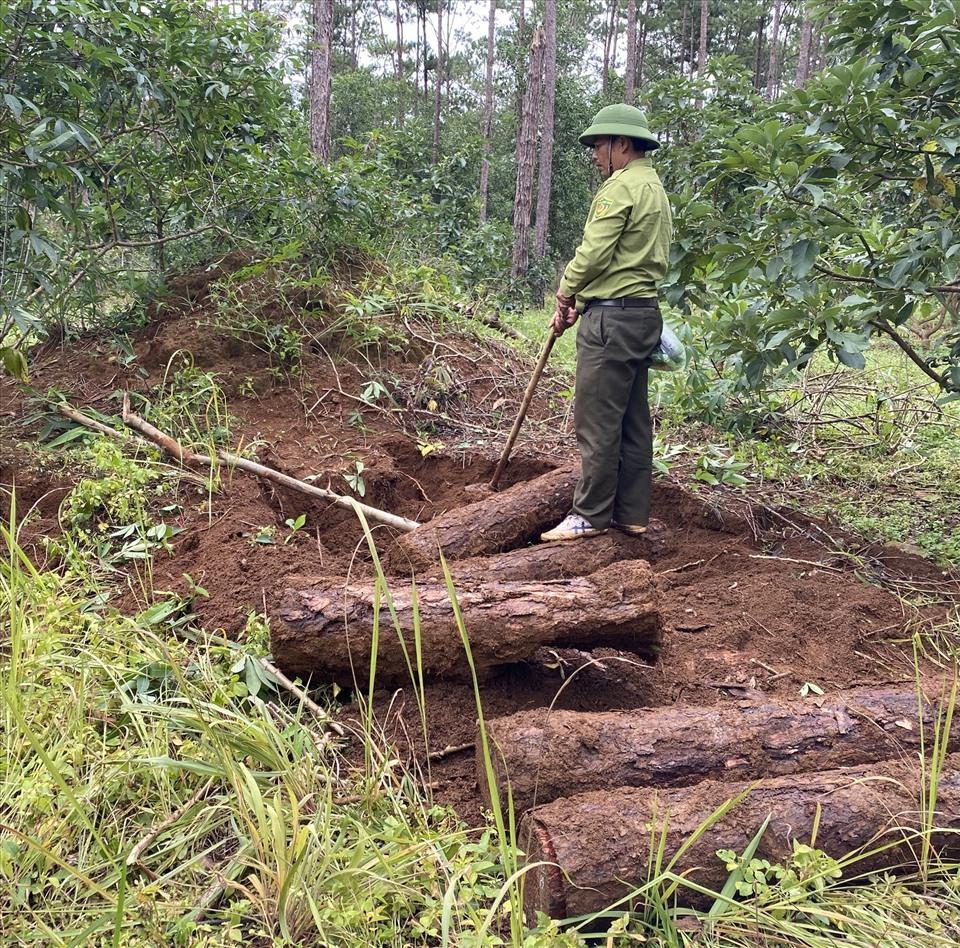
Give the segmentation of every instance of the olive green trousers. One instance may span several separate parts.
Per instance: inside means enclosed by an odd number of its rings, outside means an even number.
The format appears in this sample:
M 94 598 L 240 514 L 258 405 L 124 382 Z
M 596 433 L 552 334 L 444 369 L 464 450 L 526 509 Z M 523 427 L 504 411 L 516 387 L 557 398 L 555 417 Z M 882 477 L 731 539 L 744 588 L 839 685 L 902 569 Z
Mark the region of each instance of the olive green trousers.
M 577 356 L 574 416 L 577 440 L 582 462 L 581 478 L 575 490 L 573 511 L 588 520 L 594 528 L 607 528 L 612 520 L 625 524 L 646 525 L 649 518 L 652 471 L 653 437 L 648 398 L 649 358 L 661 339 L 662 319 L 657 307 L 635 307 L 590 306 L 581 318 L 577 334 Z

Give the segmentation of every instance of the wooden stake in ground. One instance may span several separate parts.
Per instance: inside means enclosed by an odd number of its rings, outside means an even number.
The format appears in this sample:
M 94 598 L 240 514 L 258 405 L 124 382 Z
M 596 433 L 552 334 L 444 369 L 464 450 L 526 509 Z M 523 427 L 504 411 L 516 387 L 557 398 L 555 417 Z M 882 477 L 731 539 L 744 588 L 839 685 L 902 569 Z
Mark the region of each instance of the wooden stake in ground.
M 535 368 L 525 391 L 521 405 L 502 454 L 490 482 L 490 488 L 496 489 L 507 465 L 509 458 L 530 405 L 534 392 L 548 360 L 557 336 L 552 327 L 543 345 Z
M 319 681 L 344 683 L 367 682 L 373 660 L 373 628 L 377 626 L 376 676 L 381 683 L 404 684 L 416 670 L 416 650 L 419 646 L 423 673 L 431 677 L 469 679 L 470 669 L 446 584 L 443 580 L 426 578 L 417 582 L 415 594 L 407 581 L 391 591 L 398 629 L 377 582 L 326 576 L 288 579 L 272 612 L 271 646 L 276 665 L 292 677 L 313 674 Z M 525 661 L 544 645 L 581 647 L 608 646 L 652 654 L 660 643 L 660 622 L 654 576 L 647 562 L 627 561 L 613 564 L 589 576 L 547 581 L 487 581 L 450 570 L 477 673 L 484 678 L 499 666 Z
M 716 850 L 727 849 L 741 855 L 769 818 L 754 857 L 781 864 L 792 856 L 794 842 L 813 846 L 838 859 L 866 846 L 872 852 L 844 875 L 859 874 L 902 865 L 915 866 L 922 849 L 923 817 L 918 812 L 923 782 L 919 761 L 909 760 L 749 782 L 706 781 L 691 787 L 663 790 L 628 788 L 587 793 L 563 799 L 531 811 L 522 821 L 519 838 L 531 870 L 525 877 L 525 905 L 531 920 L 539 910 L 557 919 L 598 911 L 627 895 L 646 880 L 657 849 L 662 844 L 662 865 L 695 885 L 719 892 L 730 874 Z M 932 853 L 955 858 L 960 850 L 960 755 L 948 756 L 939 778 L 934 825 L 940 830 L 931 837 Z M 680 905 L 709 905 L 713 899 L 681 885 L 675 897 Z
M 771 699 L 731 702 L 708 707 L 661 707 L 622 711 L 585 712 L 537 709 L 487 721 L 487 733 L 499 750 L 494 756 L 494 775 L 501 799 L 505 801 L 508 783 L 516 812 L 588 791 L 620 786 L 644 787 L 688 785 L 706 777 L 722 775 L 746 779 L 864 764 L 883 759 L 917 755 L 924 736 L 931 747 L 935 707 L 927 703 L 921 721 L 915 688 L 856 688 L 820 699 Z M 481 741 L 477 738 L 477 767 L 481 790 L 489 801 Z

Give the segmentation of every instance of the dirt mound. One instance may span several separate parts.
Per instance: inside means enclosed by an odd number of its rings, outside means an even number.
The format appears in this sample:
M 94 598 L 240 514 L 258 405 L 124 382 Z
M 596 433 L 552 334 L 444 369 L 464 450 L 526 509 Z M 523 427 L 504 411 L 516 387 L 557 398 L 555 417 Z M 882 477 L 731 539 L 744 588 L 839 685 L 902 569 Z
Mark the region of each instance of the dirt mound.
M 927 562 L 899 551 L 868 549 L 851 537 L 836 546 L 837 530 L 806 517 L 742 504 L 724 492 L 691 493 L 664 478 L 656 482 L 652 508 L 663 523 L 662 539 L 647 548 L 660 591 L 666 643 L 655 665 L 613 649 L 544 651 L 535 661 L 511 666 L 481 688 L 488 717 L 548 705 L 577 710 L 723 702 L 756 691 L 793 696 L 807 683 L 826 690 L 912 679 L 912 655 L 901 643 L 913 631 L 944 619 L 944 606 L 908 604 L 918 589 L 956 595 L 960 585 Z M 340 358 L 305 348 L 299 374 L 285 378 L 265 367 L 264 355 L 214 326 L 208 306 L 211 270 L 181 280 L 189 301 L 159 310 L 160 316 L 133 340 L 136 360 L 124 360 L 108 343 L 82 342 L 67 350 L 43 352 L 33 365 L 34 390 L 57 387 L 81 406 L 115 414 L 117 389 L 154 393 L 177 350 L 189 349 L 196 365 L 215 373 L 226 391 L 234 438 L 255 446 L 260 461 L 288 473 L 346 493 L 362 484 L 364 501 L 420 522 L 469 502 L 492 474 L 502 439 L 521 397 L 530 366 L 512 347 L 468 336 L 436 338 L 409 322 L 405 343 Z M 179 529 L 170 554 L 158 554 L 153 565 L 153 592 L 187 592 L 191 581 L 208 592 L 193 605 L 206 627 L 234 633 L 289 573 L 370 576 L 372 567 L 363 536 L 352 513 L 234 472 L 213 496 L 193 484 L 181 488 L 179 512 L 164 518 Z M 32 510 L 23 532 L 37 550 L 42 536 L 57 533 L 57 509 L 76 477 L 68 471 L 43 470 L 11 446 L 37 434 L 21 390 L 1 379 L 5 433 L 0 479 L 5 497 L 16 482 L 19 517 Z M 481 818 L 472 754 L 451 753 L 430 762 L 414 736 L 420 733 L 416 700 L 404 691 L 379 697 L 388 731 L 426 768 L 438 800 L 454 804 L 472 822 Z M 533 406 L 524 442 L 503 483 L 509 485 L 571 462 L 576 454 L 560 390 L 567 382 L 546 380 Z M 470 686 L 438 681 L 427 686 L 426 703 L 430 750 L 472 744 L 477 710 Z M 362 394 L 371 381 L 381 382 L 388 394 L 377 399 Z M 373 531 L 382 550 L 393 540 L 387 527 Z M 126 608 L 142 606 L 141 593 L 130 592 Z M 407 584 L 402 571 L 391 581 Z

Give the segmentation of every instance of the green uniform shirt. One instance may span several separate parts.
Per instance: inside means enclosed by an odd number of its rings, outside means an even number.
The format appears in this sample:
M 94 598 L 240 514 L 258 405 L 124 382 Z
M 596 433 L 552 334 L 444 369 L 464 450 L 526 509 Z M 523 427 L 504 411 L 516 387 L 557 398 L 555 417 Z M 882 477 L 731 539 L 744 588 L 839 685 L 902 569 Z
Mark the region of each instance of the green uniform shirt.
M 582 311 L 589 300 L 629 297 L 656 297 L 658 285 L 666 272 L 672 235 L 672 220 L 669 201 L 650 157 L 641 157 L 611 175 L 600 187 L 591 205 L 581 244 L 565 270 L 559 289 L 564 296 L 576 297 L 578 310 Z

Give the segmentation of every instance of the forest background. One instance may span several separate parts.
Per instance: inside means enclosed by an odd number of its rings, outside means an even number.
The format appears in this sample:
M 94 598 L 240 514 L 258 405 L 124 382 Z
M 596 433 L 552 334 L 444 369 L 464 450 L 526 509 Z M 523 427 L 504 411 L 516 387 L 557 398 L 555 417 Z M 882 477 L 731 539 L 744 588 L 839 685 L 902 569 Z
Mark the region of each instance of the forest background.
M 0 0 L 0 359 L 46 419 L 62 394 L 31 389 L 35 361 L 94 338 L 122 365 L 134 361 L 130 339 L 155 315 L 176 275 L 238 253 L 273 279 L 278 299 L 323 291 L 345 261 L 357 278 L 339 302 L 359 345 L 378 344 L 384 320 L 405 311 L 433 321 L 437 332 L 504 326 L 524 352 L 537 351 L 559 270 L 574 251 L 597 179 L 576 137 L 603 104 L 627 100 L 643 106 L 663 144 L 655 161 L 672 199 L 677 233 L 662 294 L 666 316 L 688 347 L 688 367 L 657 378 L 657 463 L 699 483 L 800 502 L 878 540 L 895 541 L 949 566 L 960 562 L 960 71 L 960 4 L 955 0 L 667 0 L 432 3 L 378 0 L 201 4 L 169 0 Z M 32 930 L 49 943 L 225 943 L 247 937 L 355 943 L 492 944 L 508 929 L 515 944 L 562 944 L 555 926 L 521 932 L 508 881 L 516 858 L 502 832 L 471 836 L 378 760 L 355 795 L 366 807 L 360 817 L 326 799 L 327 837 L 306 842 L 298 802 L 337 767 L 304 728 L 277 727 L 251 699 L 277 683 L 254 669 L 267 646 L 262 618 L 253 614 L 241 646 L 213 644 L 200 660 L 184 641 L 189 599 L 165 599 L 130 620 L 100 609 L 115 591 L 117 550 L 144 559 L 163 552 L 171 536 L 129 503 L 154 476 L 122 455 L 51 425 L 47 448 L 75 450 L 66 462 L 86 475 L 67 515 L 62 570 L 36 570 L 18 545 L 11 516 L 0 578 L 15 648 L 3 679 L 5 753 L 0 812 L 17 824 L 0 839 L 0 874 L 9 883 L 0 917 L 13 942 Z M 166 727 L 217 743 L 216 775 L 232 788 L 209 816 L 162 847 L 142 905 L 123 866 L 130 825 L 157 823 L 191 801 L 211 772 L 182 774 L 167 756 Z M 894 922 L 921 942 L 957 916 L 952 881 L 933 892 L 876 880 L 829 903 L 865 946 Z M 280 384 L 297 376 L 309 312 L 269 318 L 230 293 L 224 289 L 230 331 L 258 344 Z M 267 890 L 228 902 L 211 925 L 204 899 L 222 898 L 198 852 L 214 837 L 241 826 Z M 800 880 L 765 921 L 780 943 L 828 944 L 835 919 L 818 914 L 826 894 Z M 156 406 L 156 419 L 211 420 L 187 406 L 217 390 L 213 378 L 184 370 Z M 120 699 L 133 741 L 91 747 L 87 711 L 102 699 L 109 714 Z M 610 938 L 690 943 L 657 911 L 642 919 L 617 918 Z M 123 536 L 84 535 L 106 509 Z M 559 370 L 571 367 L 570 333 L 554 357 Z M 165 705 L 174 681 L 193 704 Z M 368 385 L 359 397 L 374 404 L 384 393 Z M 954 639 L 942 639 L 945 661 L 953 663 Z

